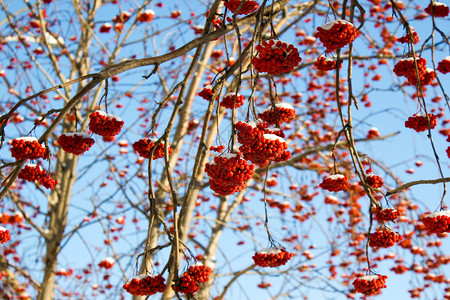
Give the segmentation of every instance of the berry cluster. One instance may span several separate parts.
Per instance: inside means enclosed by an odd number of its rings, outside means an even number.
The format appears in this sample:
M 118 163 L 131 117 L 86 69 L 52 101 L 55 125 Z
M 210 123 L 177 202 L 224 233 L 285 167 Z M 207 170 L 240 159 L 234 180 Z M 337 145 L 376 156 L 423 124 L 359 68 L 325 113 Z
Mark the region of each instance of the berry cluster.
M 405 120 L 405 127 L 413 129 L 418 132 L 422 132 L 428 130 L 428 122 L 425 114 L 414 114 L 411 118 L 410 116 L 406 122 Z M 430 122 L 430 129 L 434 129 L 436 127 L 437 123 L 437 119 L 436 115 L 430 113 L 428 115 Z
M 246 181 L 253 177 L 254 169 L 254 165 L 249 165 L 247 161 L 241 158 L 238 154 L 223 153 L 219 156 L 215 156 L 213 162 L 205 164 L 205 171 L 210 178 L 210 188 L 220 195 L 225 196 L 241 191 L 246 187 Z
M 184 272 L 184 273 L 180 278 L 179 276 L 179 281 L 176 285 L 172 285 L 173 290 L 183 294 L 191 294 L 191 295 L 199 291 L 199 286 L 197 282 L 194 277 L 190 275 L 186 272 Z
M 267 128 L 268 124 L 260 122 L 260 123 L 251 122 L 247 123 L 239 121 L 235 126 L 235 128 L 237 132 L 237 138 L 239 143 L 246 145 L 251 145 L 255 143 L 262 138 L 264 133 L 264 129 Z
M 115 115 L 109 114 L 99 110 L 97 110 L 89 115 L 90 120 L 89 125 L 89 129 L 94 133 L 100 135 L 104 137 L 110 137 L 119 134 L 124 123 L 121 118 Z
M 18 212 L 13 215 L 9 215 L 5 213 L 2 213 L 0 216 L 0 224 L 13 224 L 20 223 L 24 220 L 24 216 L 19 212 Z
M 190 266 L 187 272 L 190 276 L 194 278 L 194 280 L 198 283 L 202 283 L 207 282 L 209 281 L 209 277 L 211 270 L 210 268 L 205 266 L 201 263 L 195 263 L 194 265 Z
M 231 109 L 240 107 L 241 106 L 244 104 L 245 97 L 239 94 L 237 94 L 237 98 L 235 93 L 230 93 L 226 95 L 225 95 L 221 102 L 220 101 L 220 106 Z M 234 103 L 235 101 L 236 98 L 236 103 Z
M 71 276 L 73 273 L 73 269 L 71 268 L 70 267 L 68 272 L 65 268 L 62 268 L 58 270 L 54 273 L 57 274 L 55 275 L 68 277 Z
M 244 1 L 244 4 L 237 14 L 238 15 L 246 15 L 251 13 L 257 10 L 259 6 L 259 4 L 255 1 L 250 0 L 221 0 L 224 1 L 224 6 L 227 8 L 233 13 L 237 10 L 240 5 L 242 1 Z
M 11 238 L 10 232 L 5 228 L 1 226 L 0 227 L 0 243 L 3 244 L 8 242 Z
M 294 108 L 289 104 L 285 103 L 276 103 L 275 106 L 275 111 L 272 106 L 270 106 L 265 110 L 261 113 L 258 114 L 258 117 L 269 124 L 272 125 L 278 124 L 279 125 L 285 122 L 288 123 L 292 121 L 293 121 L 296 116 L 296 112 Z
M 375 127 L 371 127 L 373 128 L 370 128 L 368 132 L 366 137 L 369 139 L 373 138 L 380 137 L 380 135 L 379 130 Z
M 403 240 L 402 236 L 400 235 L 396 232 L 389 229 L 382 229 L 370 234 L 370 238 L 369 245 L 374 248 L 388 248 Z
M 262 267 L 276 267 L 284 265 L 295 255 L 286 251 L 282 249 L 275 247 L 270 248 L 262 249 L 255 253 L 255 254 L 252 258 L 254 261 L 255 265 Z
M 158 292 L 163 293 L 166 287 L 165 280 L 161 275 L 142 275 L 133 279 L 129 282 L 124 284 L 123 288 L 129 293 L 136 296 L 143 296 L 156 294 Z
M 337 197 L 331 195 L 327 195 L 324 200 L 324 203 L 328 204 L 337 205 L 339 204 L 339 201 Z
M 140 22 L 150 22 L 154 19 L 155 15 L 155 12 L 152 10 L 150 8 L 139 13 L 137 17 L 137 21 Z
M 321 71 L 328 71 L 332 70 L 336 68 L 336 61 L 330 58 L 324 56 L 320 56 L 314 64 L 314 67 Z
M 373 211 L 375 215 L 376 220 L 381 221 L 393 221 L 397 219 L 400 215 L 400 213 L 398 210 L 391 208 L 381 208 L 375 207 Z
M 211 100 L 214 93 L 211 85 L 206 85 L 198 94 L 199 96 L 206 100 Z
M 387 276 L 383 275 L 372 275 L 370 276 L 366 276 L 360 277 L 354 280 L 353 285 L 356 291 L 363 294 L 368 296 L 380 294 L 382 288 L 386 288 L 385 281 L 386 283 Z
M 36 159 L 41 158 L 46 159 L 49 154 L 48 150 L 39 143 L 36 138 L 32 137 L 23 137 L 12 140 L 11 145 L 12 146 L 11 151 L 11 156 L 18 160 Z
M 62 148 L 66 152 L 71 153 L 77 155 L 81 155 L 85 152 L 89 150 L 90 148 L 95 142 L 87 133 L 81 132 L 75 133 L 65 133 L 61 135 L 58 139 L 58 143 Z
M 320 40 L 327 49 L 326 52 L 329 53 L 341 48 L 353 42 L 359 34 L 357 29 L 355 28 L 353 24 L 345 20 L 335 20 L 317 28 L 317 33 L 316 31 L 315 37 L 320 39 Z
M 114 265 L 115 263 L 113 258 L 109 257 L 108 257 L 104 259 L 97 265 L 101 268 L 107 269 L 111 269 Z
M 422 221 L 426 228 L 428 232 L 433 233 L 439 233 L 450 232 L 450 211 L 439 211 L 441 212 L 436 212 L 428 215 L 422 219 Z
M 440 62 L 438 64 L 437 70 L 444 74 L 446 74 L 450 72 L 450 56 L 447 56 Z
M 366 183 L 373 188 L 379 188 L 383 186 L 384 184 L 384 183 L 381 177 L 376 175 L 372 173 L 371 173 L 366 176 Z
M 45 175 L 47 176 L 43 177 L 39 180 L 39 184 L 41 184 L 47 189 L 54 189 L 55 185 L 58 184 L 58 181 L 57 181 L 49 176 L 50 175 Z
M 416 70 L 414 61 L 414 57 L 408 57 L 410 58 L 400 60 L 394 67 L 393 71 L 398 77 L 403 76 L 407 78 L 408 84 L 415 85 L 418 83 L 417 78 Z M 434 79 L 434 71 L 430 69 L 426 68 L 426 60 L 420 57 L 416 58 L 417 68 L 421 85 L 423 86 L 428 85 L 432 83 Z
M 434 16 L 437 17 L 447 17 L 449 14 L 449 8 L 446 4 L 439 2 L 432 2 L 434 3 L 430 3 L 424 11 L 430 15 L 432 15 L 432 10 L 433 8 Z
M 336 174 L 334 175 L 330 175 L 324 178 L 322 182 L 319 186 L 323 189 L 333 192 L 336 192 L 345 190 L 349 188 L 350 187 L 350 183 L 348 181 L 347 177 L 341 174 Z
M 149 159 L 151 154 L 151 152 L 155 146 L 156 139 L 151 139 L 145 138 L 139 140 L 132 145 L 134 151 L 138 152 L 139 156 Z M 164 143 L 161 142 L 156 148 L 153 155 L 153 160 L 158 159 L 164 157 Z M 173 150 L 169 145 L 168 150 L 169 156 L 173 151 Z
M 286 151 L 288 147 L 284 139 L 274 134 L 263 134 L 262 138 L 261 138 L 251 145 L 247 144 L 240 146 L 239 150 L 243 153 L 243 157 L 253 163 L 262 167 L 267 166 L 271 160 L 278 162 L 286 160 L 290 158 L 291 156 L 290 152 Z
M 21 179 L 25 180 L 29 182 L 34 182 L 38 181 L 40 185 L 41 183 L 45 188 L 49 189 L 53 189 L 54 187 L 58 182 L 49 176 L 46 171 L 42 169 L 39 165 L 32 164 L 28 164 L 22 169 L 21 169 L 18 175 L 18 178 Z
M 270 41 L 265 41 L 261 44 L 256 46 L 256 50 L 259 52 L 257 56 L 253 57 L 251 61 L 255 68 L 259 72 L 266 72 L 271 75 L 277 75 L 283 73 L 290 72 L 297 66 L 298 66 L 302 59 L 300 57 L 297 49 L 291 44 L 282 41 L 268 40 Z
M 398 42 L 404 44 L 409 44 L 410 42 L 410 36 L 408 32 L 406 35 L 402 37 L 397 39 Z M 420 40 L 417 33 L 411 28 L 412 36 L 412 40 L 414 44 L 417 44 Z

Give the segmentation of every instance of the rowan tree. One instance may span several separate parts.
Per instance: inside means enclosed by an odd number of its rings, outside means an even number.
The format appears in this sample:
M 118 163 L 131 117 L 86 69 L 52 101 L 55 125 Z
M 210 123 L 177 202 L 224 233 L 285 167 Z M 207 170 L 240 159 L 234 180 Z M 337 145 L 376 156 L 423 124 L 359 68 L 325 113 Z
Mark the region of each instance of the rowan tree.
M 450 143 L 448 81 L 450 67 L 447 4 L 434 1 L 315 1 L 282 0 L 136 1 L 64 0 L 0 1 L 0 90 L 1 177 L 0 202 L 0 294 L 3 299 L 140 299 L 152 295 L 156 299 L 200 299 L 311 298 L 356 299 L 381 294 L 392 295 L 393 277 L 412 298 L 450 299 L 450 279 L 446 279 L 450 257 L 444 249 L 450 226 L 450 214 L 445 202 Z

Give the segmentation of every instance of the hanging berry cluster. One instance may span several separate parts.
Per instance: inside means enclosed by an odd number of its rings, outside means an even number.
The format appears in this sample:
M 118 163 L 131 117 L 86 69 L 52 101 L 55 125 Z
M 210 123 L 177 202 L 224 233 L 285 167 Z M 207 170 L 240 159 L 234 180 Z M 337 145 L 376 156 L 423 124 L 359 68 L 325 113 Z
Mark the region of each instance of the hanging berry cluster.
M 110 269 L 114 266 L 115 263 L 113 258 L 109 257 L 108 257 L 104 259 L 98 264 L 99 268 Z
M 324 56 L 320 56 L 314 64 L 314 67 L 321 71 L 328 71 L 332 70 L 336 68 L 336 61 L 330 58 Z
M 165 280 L 160 274 L 158 275 L 143 275 L 137 277 L 133 279 L 129 282 L 124 284 L 123 288 L 129 293 L 136 296 L 143 296 L 156 294 L 157 292 L 163 293 L 166 287 Z
M 422 218 L 422 221 L 425 226 L 427 231 L 431 233 L 440 233 L 449 232 L 450 234 L 450 211 L 440 211 L 427 215 L 426 217 Z
M 244 158 L 261 167 L 265 167 L 272 161 L 278 162 L 288 160 L 291 156 L 290 152 L 286 151 L 288 147 L 284 139 L 274 134 L 263 134 L 262 138 L 255 143 L 251 145 L 247 144 L 242 145 L 239 149 L 243 154 Z
M 12 224 L 12 225 L 21 223 L 24 219 L 24 216 L 19 212 L 17 212 L 13 215 L 9 215 L 6 213 L 2 213 L 0 216 L 0 223 L 3 224 Z
M 212 99 L 214 93 L 211 85 L 206 85 L 198 94 L 199 96 L 208 101 Z
M 41 158 L 45 159 L 48 158 L 49 153 L 47 149 L 40 144 L 36 138 L 32 137 L 23 137 L 17 138 L 12 140 L 11 145 L 12 146 L 11 150 L 11 154 L 16 160 L 20 160 L 35 159 Z
M 65 133 L 61 135 L 58 139 L 58 143 L 62 148 L 66 152 L 71 153 L 77 155 L 81 155 L 85 152 L 89 150 L 90 148 L 95 142 L 87 133 L 81 132 L 75 133 Z
M 0 243 L 3 244 L 8 242 L 11 238 L 10 232 L 5 228 L 1 226 L 0 227 Z
M 402 236 L 398 234 L 398 233 L 387 228 L 383 228 L 378 230 L 373 233 L 370 234 L 370 238 L 369 245 L 370 246 L 374 248 L 388 248 L 403 240 Z
M 179 276 L 179 281 L 176 285 L 172 285 L 172 289 L 177 292 L 184 294 L 191 294 L 191 295 L 199 291 L 200 287 L 199 287 L 198 283 L 193 276 L 189 275 L 187 272 L 183 272 L 185 273 L 180 277 Z
M 349 188 L 350 184 L 346 176 L 341 174 L 337 174 L 333 175 L 330 175 L 324 178 L 322 182 L 319 186 L 323 189 L 327 190 L 331 192 L 336 192 L 345 190 Z
M 243 105 L 244 103 L 245 98 L 243 95 L 237 94 L 237 98 L 235 93 L 230 93 L 226 95 L 225 95 L 221 102 L 220 101 L 220 106 L 230 109 L 237 108 Z M 235 104 L 235 100 L 236 98 L 236 102 Z
M 434 16 L 437 17 L 447 17 L 449 14 L 449 7 L 445 4 L 441 2 L 432 2 L 434 3 L 430 3 L 425 10 L 424 10 L 427 14 L 432 15 L 432 10 L 433 8 Z
M 345 20 L 336 20 L 327 23 L 317 28 L 317 31 L 314 36 L 320 40 L 327 49 L 326 52 L 329 53 L 341 48 L 351 43 L 355 40 L 359 33 L 352 23 Z
M 408 32 L 406 35 L 402 37 L 397 39 L 398 42 L 404 44 L 409 44 L 411 42 L 410 38 L 410 34 Z M 412 36 L 412 42 L 415 44 L 417 44 L 420 40 L 420 39 L 417 33 L 413 28 L 411 28 Z
M 265 110 L 257 116 L 270 125 L 279 125 L 283 123 L 289 123 L 294 120 L 296 116 L 296 112 L 294 108 L 290 104 L 286 103 L 275 103 L 275 111 L 271 105 Z
M 42 169 L 39 165 L 32 164 L 28 164 L 23 168 L 21 169 L 18 175 L 18 178 L 30 182 L 37 182 L 42 185 L 46 188 L 49 189 L 53 189 L 54 187 L 58 182 L 49 176 L 46 171 Z
M 114 136 L 119 134 L 121 130 L 124 123 L 120 117 L 98 110 L 89 115 L 90 120 L 89 125 L 89 129 L 94 133 L 104 137 L 109 137 Z
M 256 1 L 248 0 L 221 0 L 224 2 L 224 6 L 228 9 L 233 13 L 237 10 L 241 3 L 242 2 L 244 2 L 244 4 L 237 14 L 238 15 L 246 15 L 251 13 L 257 10 L 259 6 L 259 5 Z
M 383 208 L 375 207 L 373 210 L 376 220 L 380 221 L 378 222 L 389 221 L 393 221 L 397 219 L 400 215 L 400 212 L 397 210 L 393 208 Z
M 369 173 L 366 177 L 366 182 L 370 187 L 375 188 L 379 188 L 383 186 L 384 184 L 384 183 L 381 177 L 376 175 L 372 173 Z
M 220 195 L 227 196 L 243 190 L 247 186 L 246 183 L 253 175 L 254 171 L 254 165 L 249 165 L 247 161 L 241 158 L 238 154 L 223 153 L 219 156 L 215 156 L 213 162 L 205 164 L 205 171 L 210 178 L 209 182 L 211 189 Z
M 385 281 L 386 283 L 387 276 L 383 275 L 370 275 L 368 276 L 363 276 L 358 278 L 354 280 L 353 285 L 356 291 L 363 294 L 368 296 L 380 294 L 382 288 L 386 288 Z
M 283 73 L 291 72 L 295 67 L 297 67 L 302 60 L 299 55 L 298 50 L 291 44 L 282 41 L 268 40 L 270 41 L 265 41 L 261 44 L 256 46 L 256 50 L 259 52 L 257 56 L 253 57 L 251 61 L 255 68 L 259 72 L 266 72 L 271 75 L 277 75 Z
M 194 280 L 198 283 L 202 283 L 207 282 L 209 281 L 209 277 L 211 270 L 210 268 L 205 266 L 201 263 L 195 263 L 194 265 L 190 266 L 187 272 L 190 276 L 194 278 Z
M 437 70 L 444 74 L 446 74 L 450 72 L 450 56 L 447 56 L 440 62 L 438 64 Z
M 405 127 L 413 129 L 418 132 L 422 132 L 428 130 L 428 123 L 427 118 L 425 114 L 414 114 L 411 118 L 410 116 L 406 122 L 405 120 Z M 436 115 L 430 113 L 428 115 L 430 122 L 430 129 L 434 129 L 436 127 L 437 123 L 437 119 Z
M 393 70 L 396 75 L 400 77 L 403 76 L 407 78 L 407 82 L 408 84 L 416 86 L 418 82 L 417 80 L 416 67 L 415 69 L 414 57 L 409 57 L 401 60 L 395 65 Z M 421 86 L 425 86 L 431 84 L 435 78 L 433 70 L 426 68 L 426 59 L 419 57 L 416 58 L 417 68 Z
M 277 247 L 272 247 L 270 248 L 262 249 L 255 253 L 255 254 L 252 258 L 254 261 L 255 265 L 262 267 L 276 267 L 284 265 L 295 255 Z
M 133 149 L 142 157 L 148 159 L 150 158 L 151 152 L 155 146 L 156 139 L 151 139 L 145 138 L 139 140 L 132 145 Z M 161 142 L 156 148 L 153 155 L 153 160 L 158 159 L 164 157 L 164 143 Z M 170 155 L 173 151 L 173 150 L 169 145 L 168 150 L 168 154 Z

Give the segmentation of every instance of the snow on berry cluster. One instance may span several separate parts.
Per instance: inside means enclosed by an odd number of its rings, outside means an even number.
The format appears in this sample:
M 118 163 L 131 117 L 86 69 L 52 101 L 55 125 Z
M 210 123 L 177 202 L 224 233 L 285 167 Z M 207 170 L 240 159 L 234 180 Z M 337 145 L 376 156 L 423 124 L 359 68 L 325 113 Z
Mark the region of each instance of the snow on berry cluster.
M 184 294 L 189 294 L 191 295 L 199 291 L 200 286 L 199 288 L 198 282 L 196 282 L 194 277 L 190 275 L 186 272 L 184 272 L 184 273 L 180 278 L 179 276 L 179 281 L 176 285 L 172 285 L 172 289 L 177 292 Z
M 239 121 L 235 126 L 235 128 L 237 132 L 237 138 L 239 143 L 246 145 L 251 145 L 253 144 L 263 137 L 264 131 L 264 129 L 268 127 L 268 123 L 258 122 L 251 122 L 247 123 Z
M 385 281 L 386 283 L 387 276 L 383 275 L 370 275 L 368 276 L 363 276 L 358 278 L 353 281 L 353 285 L 356 291 L 363 294 L 368 296 L 380 294 L 382 288 L 386 288 Z
M 277 247 L 272 247 L 270 248 L 266 248 L 258 251 L 252 258 L 254 261 L 255 265 L 262 267 L 276 267 L 284 265 L 295 255 Z
M 160 274 L 158 275 L 140 275 L 133 279 L 129 282 L 124 284 L 123 288 L 129 293 L 136 296 L 143 296 L 156 294 L 157 292 L 163 293 L 166 287 L 165 280 Z
M 250 0 L 221 0 L 224 1 L 224 6 L 227 8 L 233 13 L 237 10 L 240 5 L 242 1 L 244 1 L 244 4 L 237 14 L 238 15 L 246 15 L 251 13 L 257 10 L 259 6 L 259 4 L 255 1 Z
M 3 244 L 8 242 L 11 238 L 10 232 L 5 228 L 1 226 L 0 227 L 0 243 Z
M 244 104 L 245 97 L 243 95 L 237 94 L 237 98 L 235 93 L 230 93 L 226 95 L 225 95 L 220 103 L 220 106 L 231 109 L 240 107 L 241 106 Z M 234 106 L 234 104 L 236 98 L 236 102 Z
M 98 110 L 89 115 L 90 120 L 89 125 L 89 129 L 94 133 L 104 137 L 109 137 L 114 136 L 119 134 L 121 130 L 124 123 L 121 118 L 115 115 L 111 114 Z
M 372 173 L 369 173 L 366 177 L 366 183 L 373 188 L 379 188 L 383 186 L 384 184 L 384 183 L 381 177 L 376 175 Z
M 357 29 L 355 28 L 353 24 L 345 20 L 336 20 L 327 23 L 317 28 L 317 31 L 314 36 L 320 40 L 327 49 L 326 52 L 329 53 L 341 48 L 353 42 L 359 34 Z
M 245 159 L 240 158 L 239 154 L 223 153 L 218 156 L 215 156 L 213 161 L 210 163 L 206 163 L 205 167 L 205 171 L 210 178 L 209 182 L 211 189 L 220 195 L 225 196 L 241 191 L 246 187 L 246 182 L 253 176 L 254 170 L 254 165 L 249 165 Z
M 408 33 L 406 33 L 406 35 L 402 37 L 397 39 L 398 42 L 404 44 L 409 44 L 411 42 L 410 39 L 410 34 Z M 412 36 L 412 40 L 414 44 L 417 44 L 420 40 L 420 39 L 416 31 L 412 28 L 411 27 Z
M 17 138 L 12 140 L 11 144 L 12 148 L 11 149 L 11 155 L 17 160 L 37 159 L 40 158 L 46 159 L 49 154 L 48 150 L 40 144 L 36 138 L 32 137 L 23 137 Z
M 345 190 L 349 188 L 350 184 L 346 176 L 341 174 L 336 174 L 334 175 L 330 175 L 324 178 L 322 182 L 319 186 L 323 189 L 333 192 L 336 192 Z
M 440 212 L 435 212 L 430 214 L 423 218 L 422 217 L 422 221 L 425 226 L 427 231 L 431 233 L 439 233 L 450 232 L 450 211 L 438 211 Z
M 104 259 L 97 265 L 101 268 L 107 269 L 111 269 L 114 266 L 115 262 L 113 258 L 109 257 L 108 257 Z
M 137 19 L 138 22 L 150 22 L 154 19 L 155 15 L 155 12 L 152 10 L 150 8 L 139 13 L 136 19 Z
M 432 2 L 434 3 L 430 3 L 425 10 L 424 10 L 427 14 L 432 15 L 432 9 L 433 7 L 434 16 L 437 17 L 447 17 L 449 14 L 449 8 L 446 4 L 439 2 Z
M 207 85 L 197 94 L 201 97 L 206 100 L 211 100 L 214 93 L 211 85 Z
M 393 208 L 383 208 L 375 207 L 373 211 L 373 212 L 375 215 L 375 219 L 381 222 L 386 221 L 393 221 L 397 219 L 400 215 L 400 212 L 397 210 Z
M 440 62 L 438 64 L 437 70 L 444 74 L 446 74 L 450 72 L 450 56 L 447 56 Z
M 2 213 L 0 216 L 0 224 L 12 224 L 12 225 L 20 223 L 24 220 L 24 216 L 19 212 L 17 212 L 13 215 L 9 215 L 6 213 Z
M 43 186 L 48 189 L 53 189 L 54 187 L 58 182 L 49 176 L 46 171 L 42 169 L 39 165 L 32 164 L 28 164 L 23 168 L 21 169 L 18 175 L 18 178 L 21 179 L 25 180 L 29 182 L 36 182 L 36 181 Z
M 134 151 L 138 152 L 139 156 L 148 159 L 150 158 L 151 152 L 155 146 L 156 139 L 151 139 L 145 138 L 139 140 L 132 145 Z M 164 143 L 161 142 L 156 148 L 153 155 L 153 160 L 158 159 L 164 157 Z M 170 155 L 173 151 L 173 150 L 169 145 L 168 150 L 168 154 Z
M 271 75 L 277 75 L 283 73 L 291 72 L 302 60 L 299 55 L 298 50 L 291 44 L 285 42 L 273 40 L 268 40 L 270 41 L 265 41 L 261 44 L 256 46 L 256 50 L 258 51 L 258 56 L 253 57 L 251 61 L 255 68 L 259 72 L 266 72 Z
M 290 152 L 286 151 L 288 147 L 284 139 L 274 134 L 263 134 L 263 136 L 254 143 L 250 145 L 251 144 L 245 144 L 239 147 L 239 149 L 243 154 L 244 158 L 261 167 L 265 167 L 272 161 L 278 162 L 288 160 L 291 156 Z
M 407 83 L 415 86 L 418 83 L 417 78 L 416 70 L 414 61 L 414 57 L 409 57 L 401 60 L 395 65 L 393 70 L 396 75 L 400 77 L 403 76 L 407 78 Z M 417 68 L 421 85 L 423 86 L 431 84 L 435 78 L 434 71 L 431 69 L 426 68 L 426 59 L 419 57 L 416 58 Z
M 422 132 L 428 130 L 428 122 L 425 114 L 414 114 L 411 118 L 410 116 L 406 122 L 405 120 L 405 127 L 413 129 L 418 132 Z M 434 129 L 436 127 L 437 123 L 437 119 L 436 115 L 430 113 L 428 115 L 430 122 L 430 129 Z
M 336 68 L 336 61 L 330 58 L 324 56 L 320 56 L 314 64 L 314 67 L 321 71 L 328 71 L 332 70 Z
M 373 233 L 370 234 L 370 238 L 369 245 L 374 248 L 388 248 L 403 240 L 402 236 L 398 234 L 398 233 L 387 228 L 383 228 L 378 230 Z
M 83 132 L 78 132 L 74 133 L 65 133 L 61 135 L 58 139 L 58 143 L 62 148 L 66 152 L 71 153 L 77 155 L 81 155 L 85 152 L 89 150 L 90 148 L 95 142 L 87 133 Z
M 201 263 L 198 262 L 191 266 L 190 266 L 187 272 L 190 276 L 194 278 L 194 280 L 198 283 L 202 283 L 207 282 L 209 281 L 209 277 L 211 270 L 210 268 L 205 266 Z
M 286 103 L 275 103 L 275 111 L 271 105 L 261 113 L 257 114 L 259 118 L 271 125 L 281 124 L 285 122 L 289 123 L 294 120 L 296 116 L 296 112 L 294 108 L 290 104 Z

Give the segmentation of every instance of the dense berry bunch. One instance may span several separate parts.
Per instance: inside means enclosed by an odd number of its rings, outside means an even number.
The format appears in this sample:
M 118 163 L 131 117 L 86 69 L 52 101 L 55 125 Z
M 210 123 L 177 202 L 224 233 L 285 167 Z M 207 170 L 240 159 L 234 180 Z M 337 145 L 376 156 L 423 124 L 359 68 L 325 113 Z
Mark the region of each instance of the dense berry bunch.
M 122 127 L 124 123 L 120 117 L 97 110 L 89 115 L 90 120 L 89 125 L 89 129 L 94 133 L 106 137 L 114 136 L 120 133 Z
M 190 276 L 194 278 L 194 280 L 198 283 L 202 283 L 207 282 L 209 281 L 209 277 L 211 270 L 210 268 L 205 266 L 201 263 L 197 263 L 191 266 L 190 266 L 187 272 Z
M 284 265 L 295 255 L 282 249 L 275 247 L 270 248 L 263 249 L 255 253 L 255 254 L 252 258 L 254 261 L 255 265 L 262 267 L 276 267 Z
M 81 132 L 75 133 L 65 133 L 61 135 L 58 139 L 58 143 L 62 148 L 65 151 L 76 155 L 80 155 L 89 150 L 90 148 L 95 142 L 87 133 Z
M 58 181 L 57 181 L 50 176 L 51 175 L 47 175 L 45 176 L 40 178 L 39 183 L 39 184 L 43 185 L 46 189 L 54 189 L 55 185 L 58 184 Z
M 418 132 L 422 132 L 428 130 L 428 122 L 426 117 L 427 116 L 423 114 L 417 115 L 419 114 L 414 114 L 411 118 L 410 116 L 406 122 L 405 120 L 405 127 L 413 129 Z M 436 127 L 437 123 L 437 119 L 436 115 L 430 113 L 428 116 L 430 120 L 430 129 L 434 129 Z
M 199 96 L 206 100 L 211 100 L 214 93 L 211 85 L 206 85 L 198 94 Z
M 334 175 L 330 175 L 324 178 L 322 182 L 319 186 L 323 189 L 333 192 L 336 192 L 345 190 L 349 188 L 350 187 L 350 183 L 348 181 L 347 177 L 341 174 L 336 174 Z
M 437 233 L 450 232 L 450 211 L 439 211 L 441 212 L 436 212 L 428 215 L 422 219 L 422 221 L 425 226 L 427 231 L 431 233 Z
M 434 16 L 437 17 L 447 17 L 449 14 L 449 8 L 446 4 L 439 2 L 433 2 L 428 5 L 426 9 L 425 7 L 425 12 L 429 14 L 430 15 L 432 15 L 432 9 L 433 7 Z
M 12 140 L 11 145 L 12 146 L 11 151 L 11 156 L 18 160 L 35 159 L 41 158 L 46 159 L 49 153 L 48 150 L 39 143 L 36 138 L 32 137 L 23 137 Z
M 446 74 L 450 72 L 450 56 L 447 56 L 440 62 L 438 64 L 437 70 L 444 74 Z
M 259 6 L 259 4 L 255 1 L 250 0 L 221 0 L 224 1 L 224 6 L 227 8 L 233 13 L 237 10 L 240 5 L 242 1 L 244 1 L 244 4 L 237 14 L 238 15 L 246 15 L 251 13 L 257 10 Z
M 0 243 L 3 244 L 8 242 L 11 238 L 10 232 L 5 228 L 1 226 L 0 227 Z
M 415 85 L 418 83 L 415 65 L 413 56 L 409 58 L 400 60 L 394 67 L 393 71 L 398 77 L 403 76 L 407 78 L 408 84 Z M 426 68 L 426 59 L 419 57 L 421 58 L 416 58 L 417 68 L 420 81 L 422 86 L 426 85 L 431 84 L 434 79 L 434 73 L 432 70 Z M 433 74 L 433 75 L 430 74 L 430 70 Z
M 385 281 L 386 283 L 387 276 L 383 275 L 372 275 L 370 276 L 366 276 L 360 277 L 354 280 L 353 285 L 356 291 L 363 294 L 368 296 L 380 294 L 382 288 L 386 288 Z
M 166 287 L 165 280 L 161 275 L 142 275 L 133 279 L 129 282 L 123 285 L 123 289 L 124 289 L 129 293 L 136 296 L 143 296 L 156 294 L 158 292 L 163 293 Z
M 397 39 L 397 41 L 403 44 L 408 44 L 412 41 L 410 41 L 410 36 L 408 32 L 406 35 L 402 37 Z M 414 44 L 417 44 L 420 40 L 417 33 L 411 28 L 412 36 L 412 40 Z
M 272 125 L 278 124 L 279 125 L 285 122 L 288 123 L 294 120 L 296 116 L 296 112 L 294 108 L 289 104 L 285 103 L 276 103 L 275 106 L 275 110 L 273 110 L 272 106 L 270 106 L 265 110 L 261 113 L 258 114 L 258 117 L 269 124 Z
M 282 41 L 268 40 L 270 41 L 265 41 L 261 44 L 256 46 L 256 50 L 259 52 L 257 56 L 253 57 L 251 61 L 255 68 L 259 72 L 266 72 L 271 75 L 277 75 L 283 73 L 290 72 L 297 66 L 298 66 L 302 59 L 300 57 L 297 49 L 291 44 Z
M 185 294 L 193 294 L 199 291 L 199 286 L 198 284 L 195 280 L 193 276 L 190 276 L 186 271 L 180 278 L 179 276 L 179 281 L 177 285 L 172 285 L 172 289 L 180 293 Z
M 324 56 L 320 56 L 314 64 L 314 68 L 315 67 L 319 70 L 324 71 L 328 71 L 332 70 L 336 68 L 336 61 L 330 58 Z
M 220 101 L 220 106 L 231 109 L 240 107 L 241 106 L 244 104 L 245 97 L 243 95 L 237 94 L 237 98 L 235 93 L 230 93 L 226 95 L 225 95 L 221 102 Z M 234 107 L 234 102 L 236 98 L 236 102 Z
M 351 43 L 355 40 L 358 35 L 358 31 L 353 24 L 347 21 L 343 20 L 335 20 L 317 28 L 317 33 L 316 31 L 315 37 L 320 39 L 320 40 L 327 49 L 326 52 L 329 53 L 341 48 Z
M 378 188 L 382 187 L 384 183 L 381 177 L 371 173 L 366 176 L 366 183 L 373 188 Z
M 400 213 L 398 210 L 391 208 L 383 208 L 375 207 L 373 211 L 375 215 L 375 218 L 379 221 L 393 221 L 397 219 L 400 215 Z
M 264 133 L 264 129 L 260 128 L 263 126 L 264 127 L 269 124 L 262 125 L 259 123 L 252 122 L 246 123 L 239 121 L 235 126 L 235 128 L 237 132 L 237 136 L 238 142 L 244 145 L 252 145 L 263 137 Z
M 149 159 L 151 154 L 151 152 L 155 146 L 156 139 L 151 139 L 145 138 L 139 140 L 132 145 L 134 151 L 138 152 L 139 156 Z M 153 160 L 158 159 L 164 157 L 164 143 L 161 142 L 156 148 L 153 155 Z M 169 156 L 173 151 L 173 150 L 169 145 L 168 150 Z
M 29 182 L 34 182 L 38 181 L 43 177 L 47 176 L 47 172 L 40 167 L 39 165 L 31 164 L 26 164 L 25 167 L 21 169 L 17 178 L 25 180 Z
M 382 229 L 370 234 L 370 238 L 369 245 L 374 248 L 387 248 L 391 247 L 402 240 L 403 239 L 401 235 L 400 235 L 396 232 L 389 229 Z
M 290 153 L 286 151 L 288 147 L 284 139 L 274 134 L 263 134 L 262 138 L 258 139 L 254 144 L 250 145 L 244 145 L 240 146 L 239 150 L 243 153 L 243 157 L 253 163 L 263 167 L 268 165 L 270 161 L 282 161 L 290 158 Z
M 247 161 L 243 159 L 237 154 L 222 153 L 220 156 L 215 156 L 213 162 L 205 164 L 205 171 L 210 178 L 210 188 L 220 195 L 225 196 L 241 191 L 246 187 L 246 182 L 253 176 L 254 170 L 254 165 L 249 165 Z
M 113 258 L 109 257 L 108 257 L 104 259 L 97 265 L 101 268 L 107 269 L 111 269 L 114 265 L 115 263 Z

